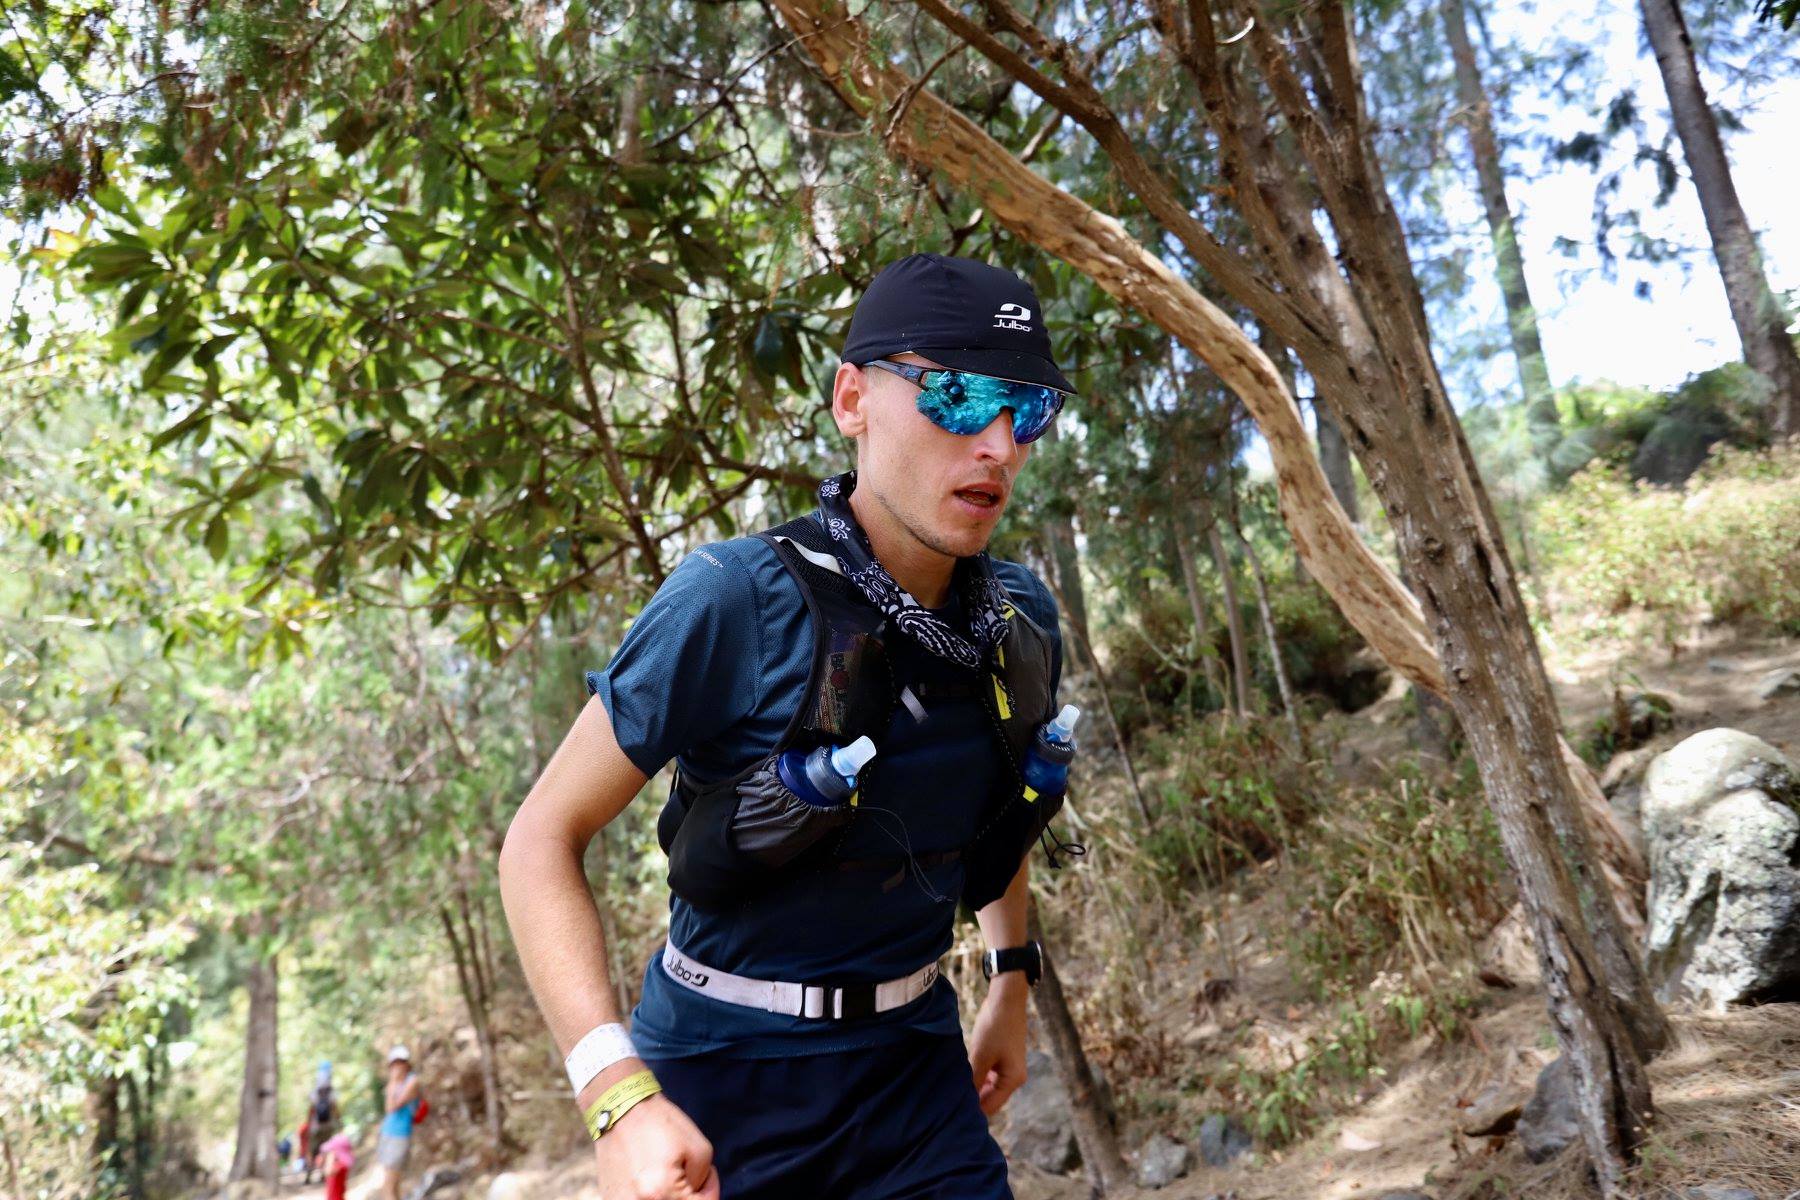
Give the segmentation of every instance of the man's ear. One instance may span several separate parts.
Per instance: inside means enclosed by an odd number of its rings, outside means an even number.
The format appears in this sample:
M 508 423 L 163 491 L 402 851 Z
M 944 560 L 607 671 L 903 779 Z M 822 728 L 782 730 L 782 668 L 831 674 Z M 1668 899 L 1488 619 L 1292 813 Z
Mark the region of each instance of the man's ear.
M 835 375 L 832 402 L 832 415 L 841 434 L 852 441 L 863 434 L 867 424 L 865 405 L 868 399 L 867 390 L 870 381 L 864 370 L 850 363 L 840 363 Z

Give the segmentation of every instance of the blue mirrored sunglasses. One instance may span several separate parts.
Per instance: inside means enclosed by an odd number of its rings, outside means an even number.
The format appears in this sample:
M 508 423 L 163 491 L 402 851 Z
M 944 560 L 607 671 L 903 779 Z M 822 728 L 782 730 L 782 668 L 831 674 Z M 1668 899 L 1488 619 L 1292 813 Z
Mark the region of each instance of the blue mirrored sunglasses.
M 973 435 L 988 427 L 1004 408 L 1013 411 L 1012 427 L 1015 443 L 1027 444 L 1042 436 L 1060 412 L 1066 396 L 1053 388 L 956 370 L 929 368 L 907 363 L 874 360 L 862 366 L 880 368 L 909 380 L 921 389 L 916 398 L 917 410 L 943 430 L 960 435 Z

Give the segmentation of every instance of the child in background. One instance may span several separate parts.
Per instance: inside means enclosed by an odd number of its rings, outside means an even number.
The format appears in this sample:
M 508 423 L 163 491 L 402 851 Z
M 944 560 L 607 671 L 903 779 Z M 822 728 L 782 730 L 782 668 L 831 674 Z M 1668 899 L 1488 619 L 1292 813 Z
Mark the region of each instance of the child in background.
M 348 1131 L 340 1131 L 327 1140 L 320 1149 L 317 1164 L 323 1171 L 325 1182 L 325 1200 L 345 1200 L 348 1176 L 354 1164 L 354 1154 L 352 1141 Z

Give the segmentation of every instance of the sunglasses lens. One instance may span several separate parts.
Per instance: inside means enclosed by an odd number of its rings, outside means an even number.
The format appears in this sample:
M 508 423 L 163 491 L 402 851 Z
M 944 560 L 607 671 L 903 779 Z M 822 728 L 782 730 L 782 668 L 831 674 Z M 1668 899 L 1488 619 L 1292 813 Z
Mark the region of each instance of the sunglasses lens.
M 968 436 L 984 430 L 1005 409 L 1013 410 L 1013 433 L 1016 443 L 1029 443 L 1043 434 L 1062 407 L 1062 394 L 1052 389 L 963 372 L 929 372 L 917 400 L 918 410 L 947 432 Z

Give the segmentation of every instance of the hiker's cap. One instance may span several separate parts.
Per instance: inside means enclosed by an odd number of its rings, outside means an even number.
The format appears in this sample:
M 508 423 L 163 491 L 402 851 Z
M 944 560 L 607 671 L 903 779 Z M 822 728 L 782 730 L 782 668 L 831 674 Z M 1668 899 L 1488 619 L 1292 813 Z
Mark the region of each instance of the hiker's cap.
M 943 366 L 1052 388 L 1073 395 L 1075 390 L 1056 365 L 1037 296 L 1029 284 L 1011 270 L 971 259 L 921 252 L 887 265 L 873 280 L 856 306 L 842 354 L 842 361 L 859 365 L 910 350 Z
M 410 1053 L 405 1045 L 396 1045 L 388 1052 L 387 1061 L 389 1065 L 400 1060 L 410 1063 Z

